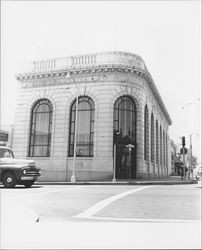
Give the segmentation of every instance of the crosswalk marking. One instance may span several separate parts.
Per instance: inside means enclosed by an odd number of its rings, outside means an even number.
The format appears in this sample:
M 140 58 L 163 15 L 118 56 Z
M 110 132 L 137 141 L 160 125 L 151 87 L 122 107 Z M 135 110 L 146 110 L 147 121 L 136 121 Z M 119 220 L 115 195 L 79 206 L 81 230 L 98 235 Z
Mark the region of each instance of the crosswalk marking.
M 126 196 L 142 190 L 148 188 L 152 187 L 150 186 L 144 186 L 146 187 L 142 187 L 126 191 L 110 197 L 99 202 L 94 205 L 86 210 L 72 217 L 75 218 L 89 218 L 91 217 L 98 212 L 103 209 L 107 206 L 111 204 L 113 202 Z

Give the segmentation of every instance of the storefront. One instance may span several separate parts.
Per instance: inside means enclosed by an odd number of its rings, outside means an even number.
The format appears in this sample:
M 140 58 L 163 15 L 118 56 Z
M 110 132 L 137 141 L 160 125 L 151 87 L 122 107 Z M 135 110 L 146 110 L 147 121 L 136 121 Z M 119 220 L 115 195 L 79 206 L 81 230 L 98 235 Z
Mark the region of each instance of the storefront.
M 118 52 L 109 52 L 96 54 L 76 56 L 33 62 L 15 77 L 21 85 L 16 112 L 15 126 L 13 138 L 13 148 L 17 157 L 33 158 L 42 170 L 41 180 L 70 181 L 74 170 L 76 180 L 88 180 L 141 179 L 167 176 L 169 167 L 168 154 L 168 128 L 171 124 L 171 120 L 152 78 L 147 69 L 143 60 L 138 56 L 130 53 Z M 76 152 L 76 160 L 73 156 Z

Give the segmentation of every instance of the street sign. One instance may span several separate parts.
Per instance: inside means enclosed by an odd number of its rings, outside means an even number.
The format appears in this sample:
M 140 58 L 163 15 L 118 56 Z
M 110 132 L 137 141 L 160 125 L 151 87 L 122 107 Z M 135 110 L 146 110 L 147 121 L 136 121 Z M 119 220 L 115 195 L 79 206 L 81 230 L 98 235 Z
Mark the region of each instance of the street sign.
M 188 148 L 184 147 L 184 154 L 187 154 L 187 149 Z M 181 154 L 183 154 L 183 148 L 181 148 L 180 151 Z

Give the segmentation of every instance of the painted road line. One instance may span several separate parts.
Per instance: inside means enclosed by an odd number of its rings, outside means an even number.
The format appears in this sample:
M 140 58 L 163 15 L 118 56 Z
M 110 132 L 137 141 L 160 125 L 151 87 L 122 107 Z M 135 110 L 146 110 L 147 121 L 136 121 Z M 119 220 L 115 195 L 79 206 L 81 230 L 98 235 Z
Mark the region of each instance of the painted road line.
M 149 188 L 152 186 L 147 186 L 143 187 L 126 191 L 113 196 L 103 200 L 97 203 L 91 207 L 84 211 L 72 217 L 75 218 L 90 218 L 95 214 L 109 205 L 113 202 L 124 197 L 129 195 L 147 188 Z
M 113 221 L 122 222 L 120 221 L 127 222 L 142 222 L 149 223 L 147 222 L 156 223 L 199 223 L 202 221 L 198 220 L 188 220 L 172 219 L 153 219 L 133 218 L 123 218 L 107 217 L 100 217 L 92 216 L 94 217 L 90 217 L 90 219 L 97 220 L 109 221 Z

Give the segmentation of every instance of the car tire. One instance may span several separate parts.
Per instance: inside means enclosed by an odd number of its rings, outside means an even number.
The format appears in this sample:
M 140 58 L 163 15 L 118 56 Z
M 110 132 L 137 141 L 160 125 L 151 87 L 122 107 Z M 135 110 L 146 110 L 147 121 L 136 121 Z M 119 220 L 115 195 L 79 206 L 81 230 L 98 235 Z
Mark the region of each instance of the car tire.
M 23 184 L 26 188 L 30 188 L 34 183 L 34 181 L 24 181 Z
M 4 187 L 9 188 L 14 188 L 17 182 L 17 180 L 15 174 L 12 172 L 5 172 L 2 177 L 2 182 L 4 186 Z

